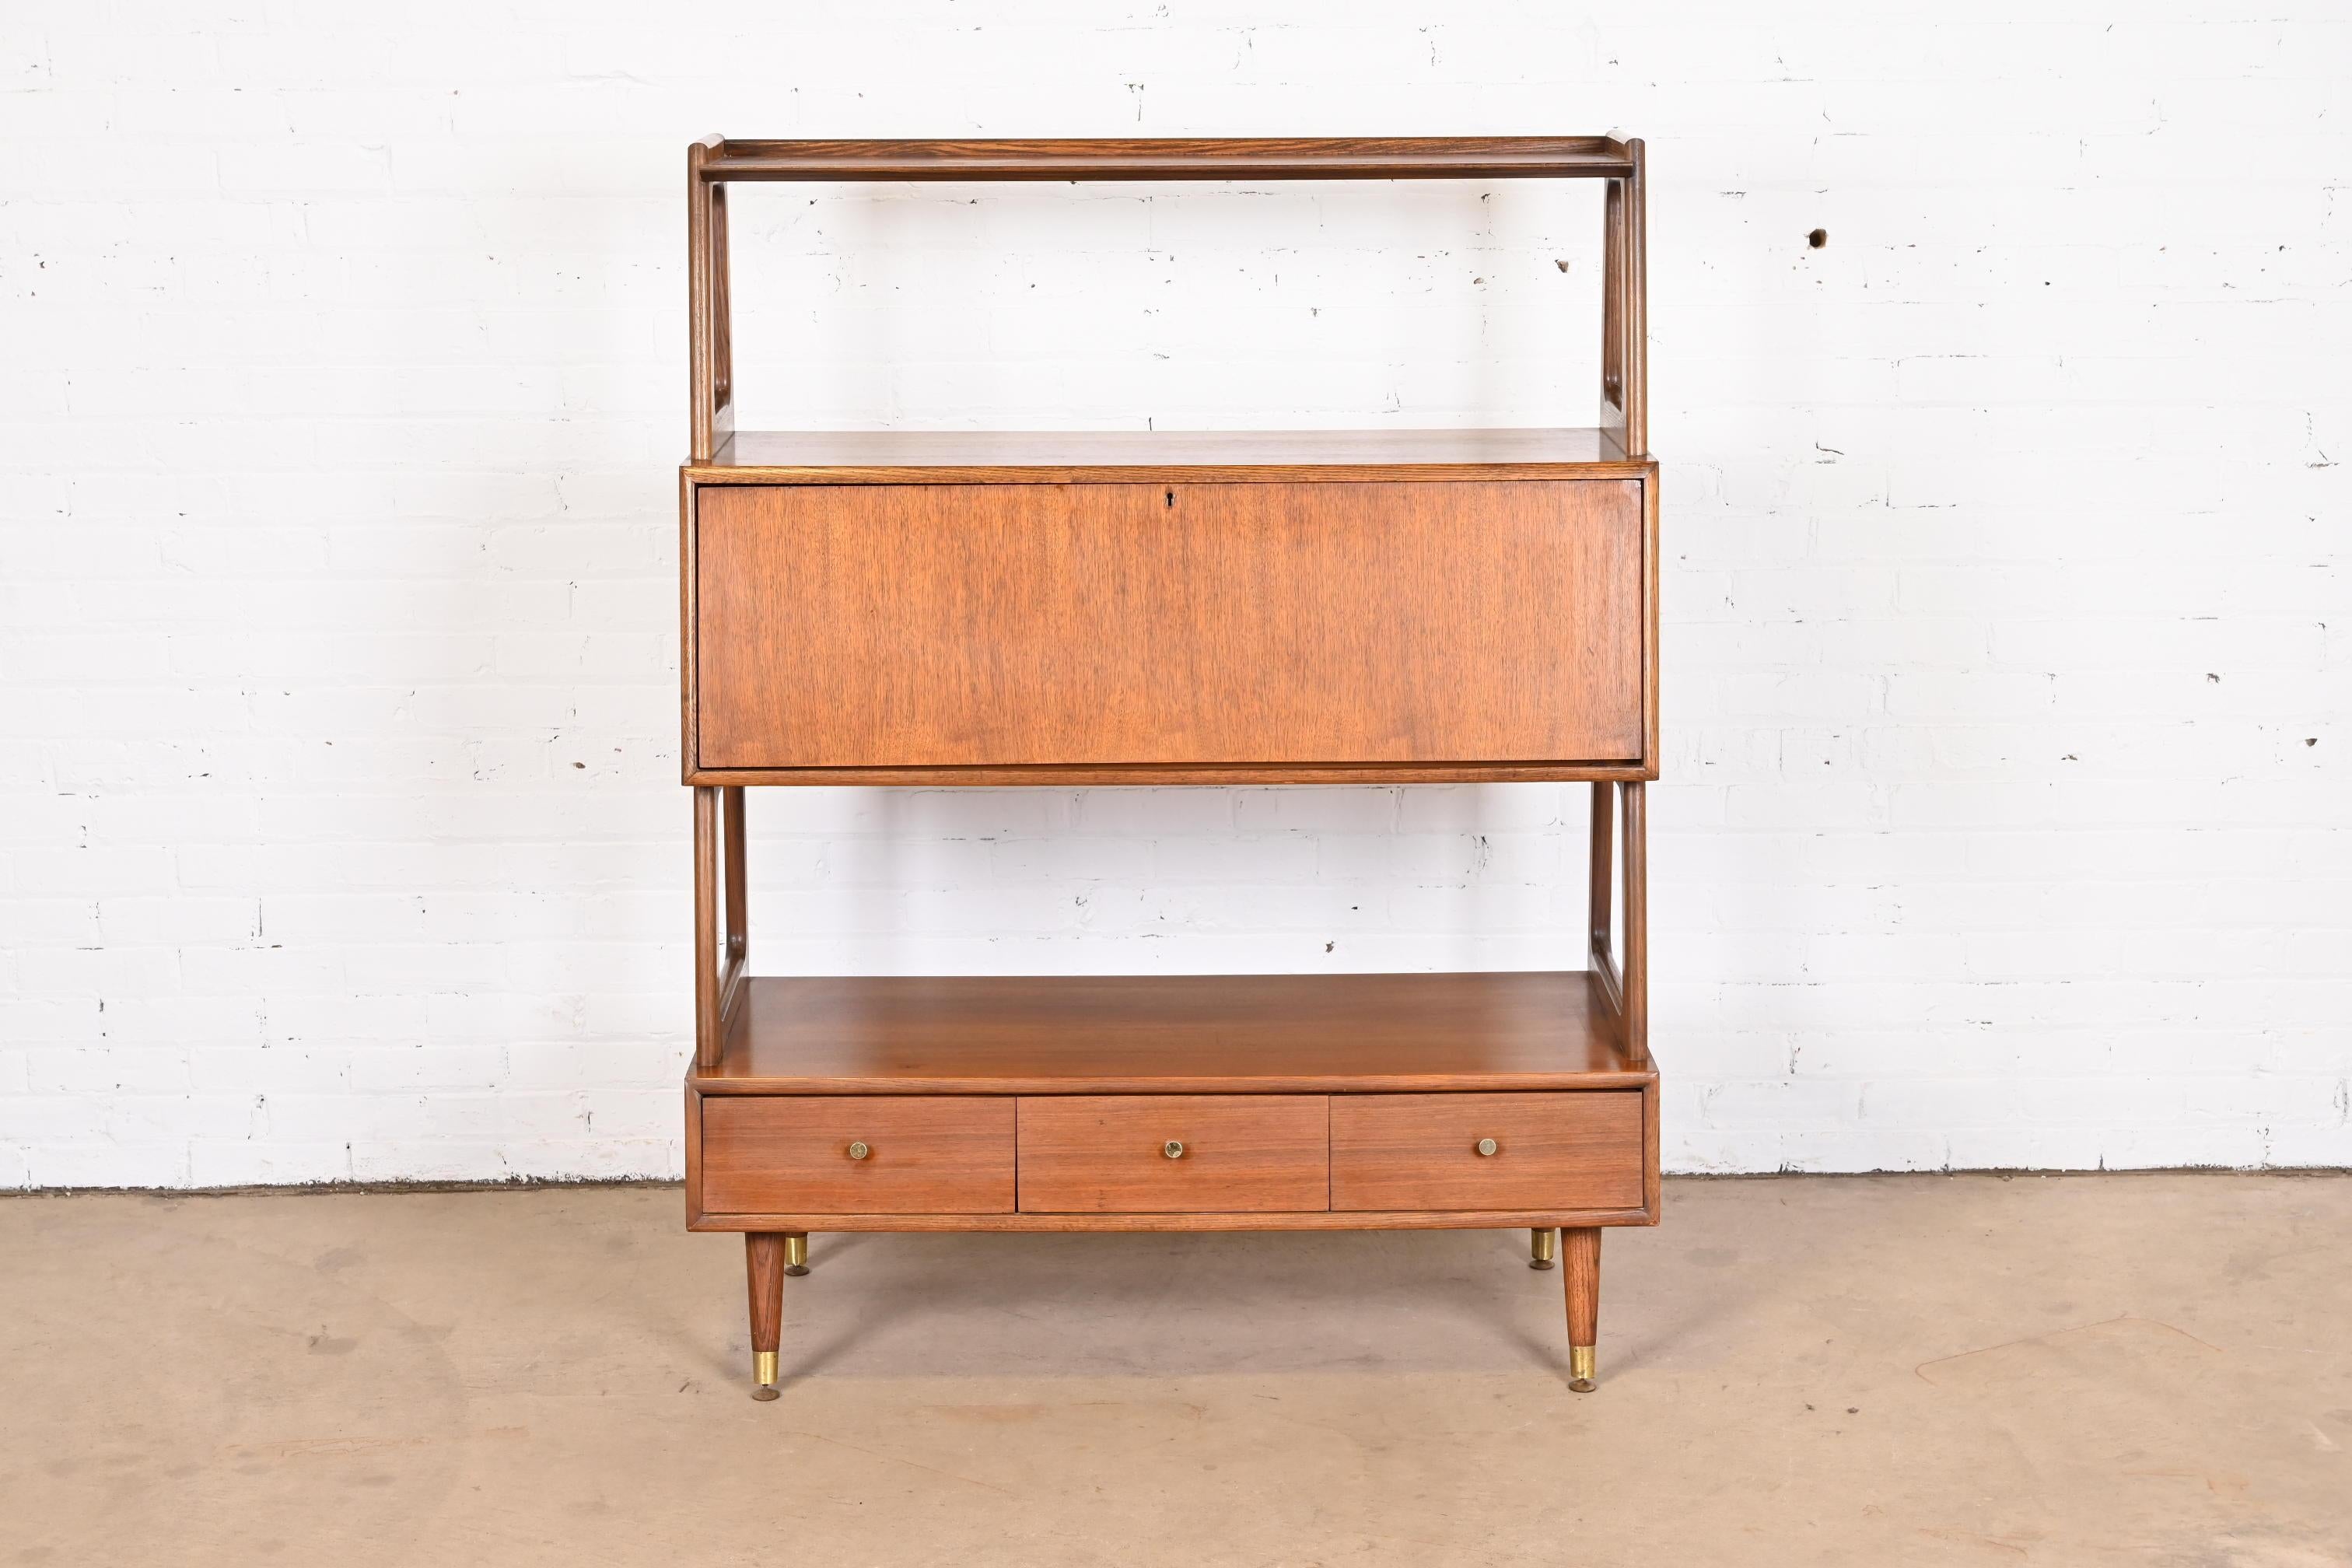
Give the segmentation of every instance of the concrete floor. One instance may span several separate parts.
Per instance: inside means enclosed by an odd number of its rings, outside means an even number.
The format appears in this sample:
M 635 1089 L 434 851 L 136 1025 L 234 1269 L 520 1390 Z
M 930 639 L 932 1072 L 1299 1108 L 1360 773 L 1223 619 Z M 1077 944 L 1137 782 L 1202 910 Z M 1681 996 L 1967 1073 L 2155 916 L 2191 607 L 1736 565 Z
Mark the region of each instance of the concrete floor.
M 0 1211 L 0 1563 L 391 1563 L 1244 1564 L 2348 1564 L 2352 1551 L 2352 1178 L 2115 1175 L 2064 1178 L 1811 1178 L 1670 1183 L 1662 1229 L 1612 1232 L 1604 1247 L 1600 1393 L 1569 1394 L 1559 1277 L 1523 1267 L 1524 1233 L 1198 1237 L 817 1237 L 810 1278 L 787 1280 L 784 1397 L 750 1400 L 740 1243 L 686 1233 L 675 1188 L 11 1200 Z

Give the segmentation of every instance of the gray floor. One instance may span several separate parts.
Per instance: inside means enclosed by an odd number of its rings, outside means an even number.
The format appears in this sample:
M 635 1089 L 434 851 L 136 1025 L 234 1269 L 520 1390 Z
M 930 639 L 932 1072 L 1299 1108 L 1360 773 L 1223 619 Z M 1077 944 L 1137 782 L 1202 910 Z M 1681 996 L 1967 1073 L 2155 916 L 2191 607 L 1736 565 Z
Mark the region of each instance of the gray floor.
M 1524 1268 L 1524 1233 L 1197 1237 L 817 1237 L 811 1277 L 787 1281 L 784 1397 L 751 1401 L 739 1242 L 685 1234 L 676 1189 L 5 1199 L 0 1219 L 0 1563 L 610 1563 L 780 1562 L 854 1564 L 2134 1563 L 2315 1567 L 2352 1561 L 2352 1180 L 2323 1177 L 1815 1178 L 1669 1183 L 1663 1228 L 1610 1233 L 1604 1251 L 1600 1393 L 1568 1393 L 1559 1275 Z

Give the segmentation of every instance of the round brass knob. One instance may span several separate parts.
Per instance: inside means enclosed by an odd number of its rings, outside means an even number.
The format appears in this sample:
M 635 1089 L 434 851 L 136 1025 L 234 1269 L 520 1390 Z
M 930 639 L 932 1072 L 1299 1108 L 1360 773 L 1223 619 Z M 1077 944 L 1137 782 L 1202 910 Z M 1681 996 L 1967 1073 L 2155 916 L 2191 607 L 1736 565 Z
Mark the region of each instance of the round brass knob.
M 1168 1159 L 1174 1160 L 1181 1158 L 1185 1152 L 1185 1146 L 1181 1141 L 1170 1140 L 1163 1144 L 1163 1153 Z
M 854 1141 L 847 1147 L 846 1152 L 852 1160 L 862 1160 L 867 1158 L 871 1151 L 867 1143 L 862 1141 Z
M 1481 1156 L 1492 1156 L 1497 1152 L 1498 1147 L 1496 1141 L 1492 1138 L 1481 1138 L 1475 1145 L 1475 1152 Z

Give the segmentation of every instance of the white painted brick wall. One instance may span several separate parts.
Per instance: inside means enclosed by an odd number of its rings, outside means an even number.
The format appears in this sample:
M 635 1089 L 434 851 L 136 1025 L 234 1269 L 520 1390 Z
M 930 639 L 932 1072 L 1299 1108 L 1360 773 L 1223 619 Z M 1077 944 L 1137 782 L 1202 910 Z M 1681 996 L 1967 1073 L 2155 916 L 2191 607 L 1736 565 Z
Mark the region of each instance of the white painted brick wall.
M 692 135 L 1634 132 L 1652 148 L 1655 446 L 1667 462 L 1666 782 L 1655 791 L 1656 1039 L 1668 1076 L 1667 1161 L 1680 1170 L 2352 1163 L 2352 12 L 2315 0 L 2000 3 L 1960 12 L 1849 5 L 950 4 L 736 8 L 712 34 L 610 0 L 381 7 L 126 4 L 31 8 L 0 30 L 0 1186 L 674 1173 L 688 1009 L 688 796 L 676 784 L 674 468 L 685 447 L 681 150 Z M 740 378 L 749 422 L 972 426 L 1582 423 L 1592 402 L 1595 192 L 1507 184 L 1252 188 L 746 189 L 737 208 Z M 1582 882 L 1579 791 L 1524 788 L 767 795 L 754 804 L 756 938 L 764 967 L 806 971 L 1177 971 L 1534 966 L 1573 961 Z

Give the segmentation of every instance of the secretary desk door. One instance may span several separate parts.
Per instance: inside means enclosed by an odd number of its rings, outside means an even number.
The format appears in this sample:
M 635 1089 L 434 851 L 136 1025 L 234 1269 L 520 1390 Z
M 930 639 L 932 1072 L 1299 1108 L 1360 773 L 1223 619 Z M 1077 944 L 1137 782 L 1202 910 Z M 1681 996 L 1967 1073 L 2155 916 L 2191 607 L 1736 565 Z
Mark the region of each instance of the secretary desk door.
M 696 641 L 699 766 L 720 769 L 1150 763 L 1418 763 L 1640 760 L 1642 753 L 1643 507 L 1638 479 L 703 487 L 697 492 Z

